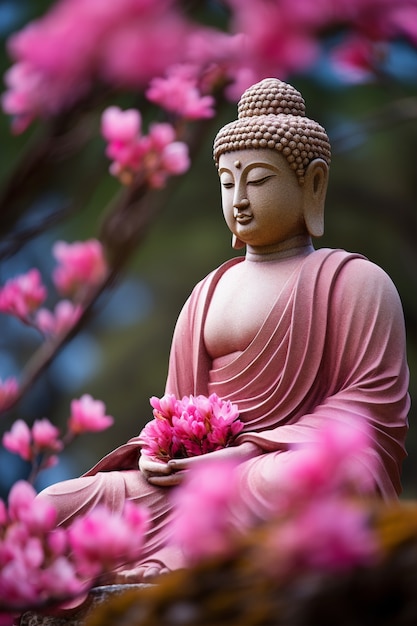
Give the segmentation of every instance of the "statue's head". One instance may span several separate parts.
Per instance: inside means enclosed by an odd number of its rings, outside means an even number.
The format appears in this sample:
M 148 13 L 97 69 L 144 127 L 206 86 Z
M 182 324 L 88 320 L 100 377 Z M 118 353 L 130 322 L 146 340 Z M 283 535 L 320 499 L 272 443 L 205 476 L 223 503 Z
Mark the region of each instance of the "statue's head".
M 217 167 L 221 154 L 244 149 L 260 149 L 264 148 L 279 151 L 286 159 L 289 166 L 295 173 L 300 184 L 304 184 L 305 172 L 311 162 L 316 159 L 321 159 L 329 166 L 331 152 L 329 140 L 325 130 L 320 124 L 306 117 L 304 100 L 301 94 L 292 86 L 278 79 L 268 78 L 248 88 L 242 95 L 238 104 L 238 119 L 224 126 L 217 134 L 214 144 L 214 157 Z
M 327 186 L 331 150 L 329 140 L 325 130 L 320 124 L 306 117 L 304 100 L 299 92 L 289 84 L 273 78 L 267 78 L 247 89 L 243 94 L 238 105 L 238 119 L 221 128 L 214 141 L 214 159 L 218 169 L 223 155 L 233 154 L 237 159 L 241 151 L 256 151 L 256 159 L 262 159 L 262 152 L 268 160 L 275 159 L 285 163 L 294 174 L 294 184 L 305 196 L 304 220 L 308 231 L 312 236 L 320 236 L 323 232 L 323 223 L 324 203 Z

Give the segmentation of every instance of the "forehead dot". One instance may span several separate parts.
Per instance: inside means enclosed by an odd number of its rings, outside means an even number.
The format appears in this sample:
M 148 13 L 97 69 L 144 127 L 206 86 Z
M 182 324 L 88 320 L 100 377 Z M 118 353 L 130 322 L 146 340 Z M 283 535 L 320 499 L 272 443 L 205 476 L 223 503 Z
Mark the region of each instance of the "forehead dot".
M 241 167 L 241 162 L 238 160 L 237 159 L 234 163 L 234 166 L 238 169 L 242 168 Z

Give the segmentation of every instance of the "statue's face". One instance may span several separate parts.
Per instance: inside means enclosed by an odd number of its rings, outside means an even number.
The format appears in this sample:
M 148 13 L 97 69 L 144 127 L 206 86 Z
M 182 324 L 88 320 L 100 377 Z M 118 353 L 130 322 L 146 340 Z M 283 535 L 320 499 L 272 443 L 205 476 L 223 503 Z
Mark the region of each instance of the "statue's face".
M 253 247 L 269 246 L 282 243 L 295 236 L 307 234 L 303 215 L 304 199 L 304 188 L 300 186 L 294 172 L 280 153 L 269 149 L 248 149 L 221 155 L 219 161 L 219 171 L 221 186 L 223 211 L 226 222 L 232 233 L 242 242 Z

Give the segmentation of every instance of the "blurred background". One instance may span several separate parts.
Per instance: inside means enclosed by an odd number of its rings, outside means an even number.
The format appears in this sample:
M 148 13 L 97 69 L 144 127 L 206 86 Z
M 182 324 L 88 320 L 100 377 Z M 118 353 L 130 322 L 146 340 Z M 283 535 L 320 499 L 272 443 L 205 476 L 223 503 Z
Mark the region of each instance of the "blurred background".
M 30 423 L 45 416 L 64 430 L 71 400 L 87 393 L 103 401 L 116 422 L 109 431 L 82 436 L 63 454 L 58 465 L 40 476 L 37 487 L 83 473 L 107 452 L 136 434 L 152 416 L 148 398 L 163 395 L 171 338 L 177 315 L 196 282 L 225 260 L 238 253 L 231 249 L 229 233 L 222 219 L 218 178 L 212 159 L 212 141 L 219 127 L 236 117 L 236 103 L 222 99 L 214 118 L 205 122 L 190 170 L 157 194 L 159 209 L 116 284 L 100 296 L 90 319 L 54 359 L 15 408 L 1 418 L 0 435 L 19 417 Z M 329 62 L 328 45 L 338 33 L 326 32 L 322 39 L 321 53 L 309 67 L 277 76 L 291 82 L 304 95 L 308 116 L 320 122 L 329 134 L 333 150 L 324 237 L 315 242 L 316 247 L 331 247 L 360 252 L 382 267 L 393 279 L 403 304 L 407 330 L 410 391 L 414 404 L 410 413 L 409 456 L 404 465 L 404 497 L 417 497 L 417 434 L 415 401 L 417 393 L 417 46 L 404 37 L 394 38 L 376 73 L 354 79 L 336 72 Z M 109 204 L 118 192 L 121 184 L 109 175 L 104 142 L 99 133 L 101 114 L 114 95 L 100 90 L 67 119 L 67 129 L 74 130 L 76 147 L 61 142 L 54 158 L 26 178 L 24 164 L 52 129 L 48 122 L 38 121 L 22 134 L 12 134 L 8 115 L 0 114 L 0 178 L 6 211 L 0 219 L 0 281 L 38 266 L 46 282 L 55 262 L 50 251 L 55 240 L 74 241 L 97 237 Z M 11 317 L 0 314 L 0 377 L 17 376 L 41 343 L 37 333 Z M 6 48 L 7 37 L 50 8 L 53 2 L 0 1 L 1 71 L 3 75 L 12 62 Z M 179 3 L 202 22 L 225 30 L 229 16 L 221 2 Z M 0 449 L 0 494 L 3 498 L 14 481 L 26 475 L 27 467 L 18 457 Z M 140 106 L 144 95 L 132 97 L 127 91 L 117 94 L 118 102 Z

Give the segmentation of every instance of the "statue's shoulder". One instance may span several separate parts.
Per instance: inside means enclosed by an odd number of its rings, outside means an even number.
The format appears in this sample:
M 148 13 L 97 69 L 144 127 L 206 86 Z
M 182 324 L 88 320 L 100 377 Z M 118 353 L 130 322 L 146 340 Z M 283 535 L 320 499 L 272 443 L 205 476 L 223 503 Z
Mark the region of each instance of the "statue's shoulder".
M 192 298 L 198 296 L 203 292 L 204 293 L 212 290 L 216 285 L 225 272 L 245 259 L 242 257 L 236 257 L 226 261 L 212 271 L 196 284 L 191 294 Z
M 359 253 L 354 253 L 339 249 L 327 249 L 318 249 L 310 256 L 315 256 L 314 263 L 319 266 L 332 284 L 332 289 L 342 295 L 344 302 L 357 301 L 372 303 L 378 302 L 380 306 L 384 302 L 389 306 L 399 302 L 398 292 L 391 278 L 383 268 Z

